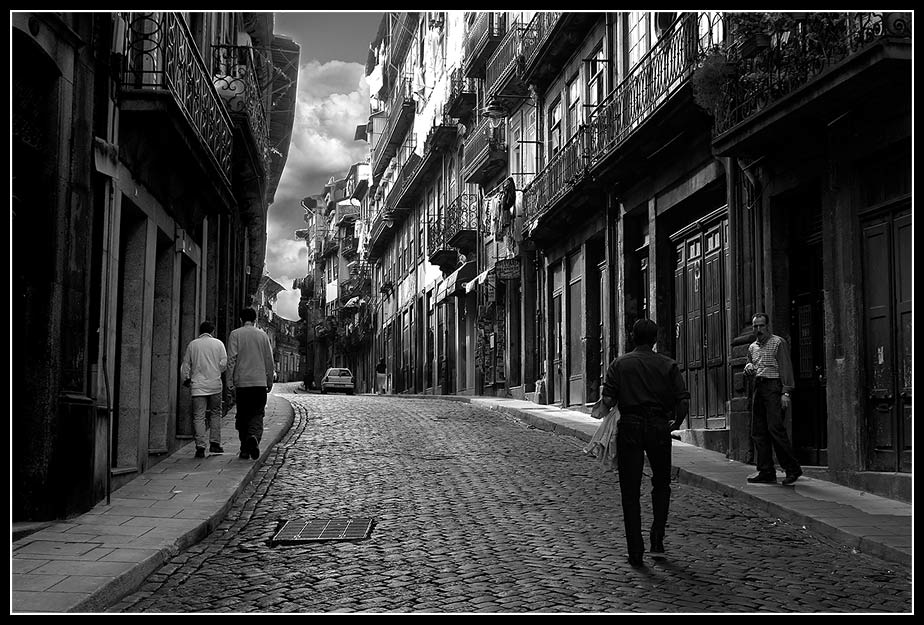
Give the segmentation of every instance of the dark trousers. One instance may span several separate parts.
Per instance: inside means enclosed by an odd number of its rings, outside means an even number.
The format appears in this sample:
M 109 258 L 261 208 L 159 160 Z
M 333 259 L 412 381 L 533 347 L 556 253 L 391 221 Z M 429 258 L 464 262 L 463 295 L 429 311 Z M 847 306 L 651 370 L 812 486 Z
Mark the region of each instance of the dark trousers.
M 788 474 L 800 470 L 800 465 L 794 454 L 782 417 L 782 385 L 779 379 L 757 378 L 755 381 L 752 405 L 752 415 L 751 432 L 756 452 L 756 466 L 759 473 L 775 474 L 773 455 L 774 451 L 781 466 Z
M 653 521 L 651 530 L 663 532 L 667 521 L 670 497 L 671 448 L 670 421 L 662 417 L 649 416 L 621 415 L 617 432 L 617 461 L 627 546 L 629 554 L 642 554 L 645 549 L 642 536 L 640 495 L 645 453 L 651 469 Z
M 237 409 L 235 423 L 242 446 L 249 436 L 254 436 L 259 444 L 262 438 L 265 407 L 267 400 L 267 388 L 263 387 L 236 387 L 236 397 Z

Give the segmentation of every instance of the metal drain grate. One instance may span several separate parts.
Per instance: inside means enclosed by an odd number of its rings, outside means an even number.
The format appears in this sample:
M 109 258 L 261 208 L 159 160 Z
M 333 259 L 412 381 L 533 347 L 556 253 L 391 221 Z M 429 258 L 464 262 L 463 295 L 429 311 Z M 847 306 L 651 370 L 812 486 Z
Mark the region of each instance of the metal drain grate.
M 271 540 L 275 543 L 290 544 L 317 541 L 348 540 L 358 540 L 368 537 L 373 523 L 373 518 L 334 518 L 328 519 L 291 520 L 284 523 Z

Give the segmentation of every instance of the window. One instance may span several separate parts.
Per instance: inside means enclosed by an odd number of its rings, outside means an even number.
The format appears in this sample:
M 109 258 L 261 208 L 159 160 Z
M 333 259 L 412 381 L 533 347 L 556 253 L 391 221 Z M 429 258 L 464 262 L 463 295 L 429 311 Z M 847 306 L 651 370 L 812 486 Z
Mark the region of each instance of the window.
M 604 56 L 603 44 L 602 40 L 593 54 L 588 64 L 587 79 L 587 104 L 592 107 L 597 106 L 605 98 L 606 70 L 607 61 Z
M 568 83 L 566 88 L 567 108 L 568 106 L 566 134 L 569 138 L 575 135 L 581 122 L 580 97 L 580 88 L 577 74 Z
M 643 57 L 650 47 L 649 36 L 649 12 L 632 11 L 628 13 L 628 23 L 627 27 L 628 39 L 628 67 L 630 71 L 639 61 Z
M 549 112 L 549 153 L 550 157 L 558 153 L 561 147 L 561 138 L 562 131 L 561 127 L 562 115 L 562 103 L 559 97 L 551 106 Z

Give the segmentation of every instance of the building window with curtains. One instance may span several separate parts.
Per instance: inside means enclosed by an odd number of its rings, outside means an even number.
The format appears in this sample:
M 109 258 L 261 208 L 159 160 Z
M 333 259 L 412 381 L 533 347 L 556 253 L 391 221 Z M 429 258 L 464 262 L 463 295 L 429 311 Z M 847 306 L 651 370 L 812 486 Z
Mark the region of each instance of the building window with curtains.
M 630 11 L 627 17 L 628 21 L 627 28 L 628 54 L 628 61 L 627 66 L 630 71 L 647 52 L 650 46 L 649 37 L 649 21 L 650 15 L 648 12 Z
M 562 137 L 562 104 L 560 96 L 551 106 L 549 112 L 549 156 L 551 157 L 558 153 L 561 147 Z

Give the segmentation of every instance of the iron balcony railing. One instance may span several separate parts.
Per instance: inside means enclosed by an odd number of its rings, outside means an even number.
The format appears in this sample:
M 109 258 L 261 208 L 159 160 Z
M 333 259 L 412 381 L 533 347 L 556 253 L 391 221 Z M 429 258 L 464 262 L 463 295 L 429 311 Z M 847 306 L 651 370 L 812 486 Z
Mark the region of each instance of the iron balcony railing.
M 463 158 L 465 169 L 469 172 L 480 164 L 492 150 L 502 150 L 506 148 L 506 126 L 505 122 L 501 122 L 496 128 L 492 127 L 490 118 L 484 118 L 480 123 L 469 135 L 466 140 L 463 151 Z
M 524 191 L 524 216 L 526 221 L 537 219 L 555 202 L 569 191 L 583 178 L 587 168 L 586 144 L 587 138 L 587 126 L 581 126 L 572 138 L 568 140 Z
M 269 142 L 269 133 L 263 95 L 258 85 L 257 74 L 255 70 L 254 49 L 249 46 L 221 46 L 213 46 L 213 67 L 214 85 L 230 114 L 243 116 L 246 120 L 262 161 L 265 177 L 268 173 L 270 161 Z
M 563 16 L 563 12 L 557 11 L 541 11 L 536 13 L 533 18 L 527 26 L 523 35 L 523 59 L 524 69 L 530 67 L 533 63 L 558 21 Z
M 400 138 L 393 136 L 403 117 L 411 113 L 405 109 L 406 105 L 411 112 L 414 102 L 413 95 L 412 76 L 404 75 L 398 81 L 389 99 L 388 109 L 389 113 L 385 127 L 374 148 L 375 160 L 374 172 L 380 172 L 385 160 L 395 153 L 388 148 L 395 148 Z
M 770 13 L 728 14 L 729 30 L 734 30 L 734 38 L 725 49 L 730 65 L 737 68 L 726 84 L 726 103 L 716 112 L 715 133 L 721 134 L 741 123 L 771 103 L 777 101 L 813 80 L 827 70 L 884 38 L 911 38 L 911 13 L 866 12 L 862 13 Z M 763 43 L 753 47 L 747 46 L 748 39 L 763 34 Z
M 503 39 L 490 57 L 486 65 L 485 78 L 486 93 L 490 96 L 495 94 L 498 90 L 502 89 L 506 81 L 518 71 L 518 64 L 522 57 L 522 39 L 524 28 L 519 21 L 515 20 L 511 25 Z
M 415 151 L 416 147 L 416 138 L 414 134 L 408 134 L 398 151 L 392 164 L 394 175 L 391 181 L 391 186 L 385 198 L 384 211 L 386 215 L 393 213 L 398 207 L 399 200 L 403 198 L 405 188 L 413 174 L 416 166 L 420 160 Z
M 476 231 L 478 218 L 479 206 L 479 199 L 477 194 L 463 193 L 454 199 L 447 208 L 446 217 L 445 237 L 447 242 L 451 241 L 462 231 L 467 230 Z
M 476 92 L 475 80 L 465 76 L 461 68 L 454 68 L 450 75 L 450 90 L 444 110 L 447 115 L 453 117 L 461 117 L 467 114 L 471 111 L 475 104 Z
M 438 252 L 449 249 L 446 224 L 446 220 L 441 210 L 436 216 L 431 216 L 428 221 L 427 234 L 427 244 L 428 258 L 433 258 Z
M 477 60 L 480 56 L 488 41 L 493 38 L 497 39 L 503 36 L 505 32 L 505 22 L 504 15 L 493 12 L 479 12 L 468 33 L 465 42 L 466 74 L 471 75 L 471 71 L 475 69 L 478 64 Z
M 709 48 L 714 38 L 711 30 L 717 26 L 714 19 L 722 19 L 714 14 L 689 13 L 674 22 L 672 26 L 632 70 L 629 74 L 592 113 L 588 122 L 590 168 L 604 160 L 664 102 L 683 85 L 692 73 L 705 50 Z
M 196 136 L 205 148 L 224 181 L 230 185 L 233 139 L 230 117 L 218 94 L 194 40 L 183 18 L 175 12 L 122 13 L 127 25 L 122 48 L 124 52 L 120 78 L 120 89 L 124 91 L 133 89 L 163 91 L 170 93 Z

